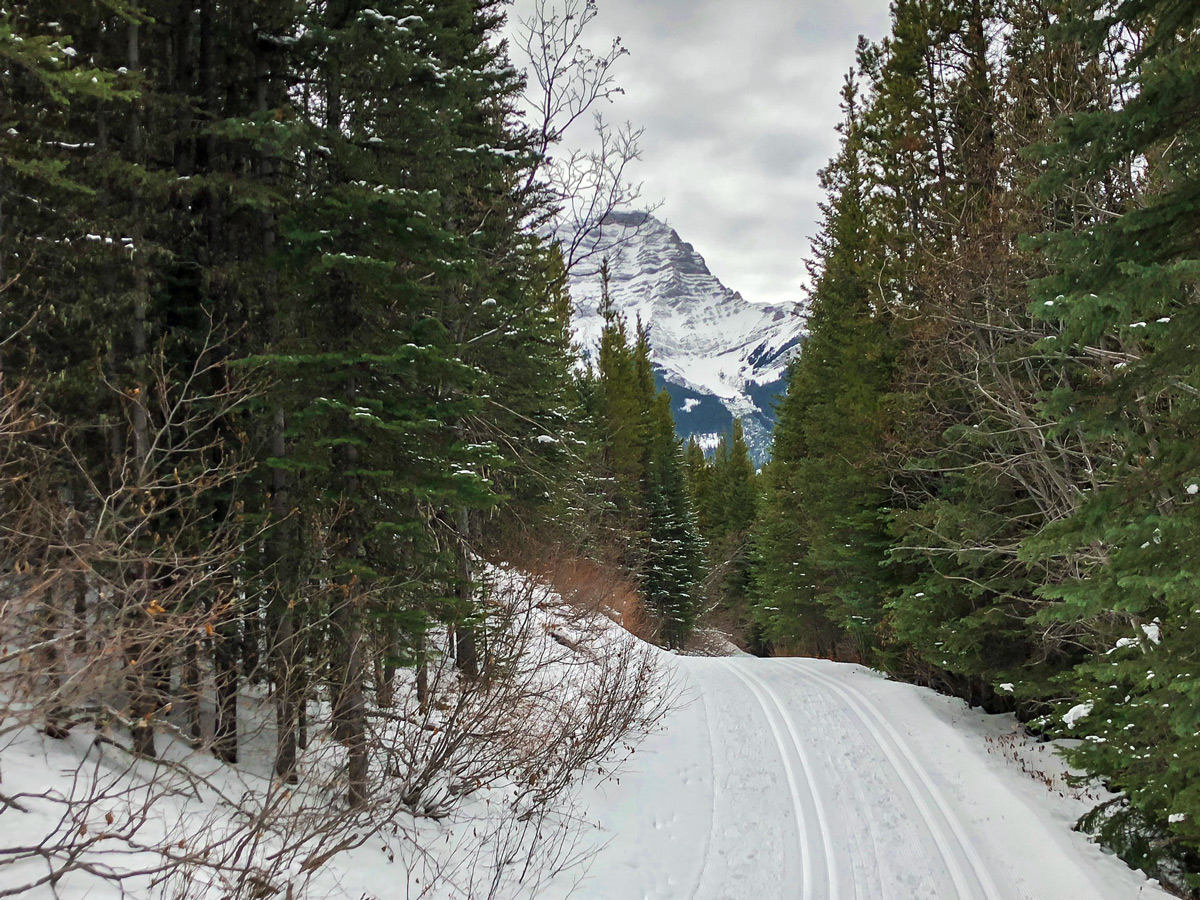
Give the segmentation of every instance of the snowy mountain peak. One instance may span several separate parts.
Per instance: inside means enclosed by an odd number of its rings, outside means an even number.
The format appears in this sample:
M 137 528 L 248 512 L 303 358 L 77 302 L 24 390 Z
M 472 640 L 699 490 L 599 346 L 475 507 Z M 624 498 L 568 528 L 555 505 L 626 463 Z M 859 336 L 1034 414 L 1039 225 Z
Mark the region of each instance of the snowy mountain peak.
M 804 327 L 795 305 L 753 304 L 720 282 L 709 270 L 703 256 L 671 227 L 646 212 L 620 212 L 610 215 L 600 232 L 581 248 L 583 260 L 571 278 L 571 291 L 575 308 L 574 325 L 578 341 L 588 353 L 597 346 L 603 322 L 599 314 L 601 259 L 608 258 L 611 296 L 616 307 L 633 323 L 638 317 L 651 328 L 652 359 L 673 399 L 680 435 L 693 435 L 710 444 L 730 428 L 733 417 L 742 417 L 751 450 L 760 461 L 765 457 L 773 423 L 772 400 L 782 389 L 787 363 L 803 339 Z

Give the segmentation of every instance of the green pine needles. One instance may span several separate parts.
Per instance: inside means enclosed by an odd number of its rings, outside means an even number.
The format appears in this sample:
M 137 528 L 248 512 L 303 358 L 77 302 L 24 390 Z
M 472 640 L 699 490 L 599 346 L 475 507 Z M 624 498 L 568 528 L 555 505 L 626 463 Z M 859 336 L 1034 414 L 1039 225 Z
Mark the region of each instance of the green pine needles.
M 1200 886 L 1200 646 L 1192 633 L 1200 624 L 1200 354 L 1200 8 L 1186 0 L 1088 0 L 897 3 L 890 37 L 878 44 L 863 43 L 845 92 L 842 148 L 825 172 L 825 222 L 815 246 L 808 340 L 791 368 L 753 537 L 749 601 L 758 632 L 774 647 L 875 663 L 993 710 L 1012 710 L 1045 734 L 1082 739 L 1069 755 L 1120 795 L 1084 822 L 1134 862 L 1185 891 Z M 1073 707 L 1088 710 L 1068 727 L 1062 717 Z

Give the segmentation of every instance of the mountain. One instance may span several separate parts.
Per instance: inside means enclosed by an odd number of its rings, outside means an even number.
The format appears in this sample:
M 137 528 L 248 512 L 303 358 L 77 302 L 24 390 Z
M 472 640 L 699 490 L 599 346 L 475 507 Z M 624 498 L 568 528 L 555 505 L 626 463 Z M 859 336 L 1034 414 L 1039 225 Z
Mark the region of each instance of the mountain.
M 783 391 L 786 365 L 806 334 L 795 305 L 754 304 L 721 283 L 709 270 L 702 256 L 673 229 L 646 212 L 620 212 L 609 215 L 601 232 L 582 248 L 584 259 L 574 270 L 571 281 L 576 336 L 586 353 L 594 354 L 603 324 L 598 312 L 601 291 L 600 264 L 602 255 L 609 258 L 610 292 L 616 307 L 628 317 L 631 327 L 638 317 L 651 328 L 652 357 L 660 384 L 670 392 L 680 436 L 694 435 L 708 448 L 730 430 L 734 416 L 742 418 L 750 451 L 759 464 L 767 458 L 774 421 L 773 400 Z

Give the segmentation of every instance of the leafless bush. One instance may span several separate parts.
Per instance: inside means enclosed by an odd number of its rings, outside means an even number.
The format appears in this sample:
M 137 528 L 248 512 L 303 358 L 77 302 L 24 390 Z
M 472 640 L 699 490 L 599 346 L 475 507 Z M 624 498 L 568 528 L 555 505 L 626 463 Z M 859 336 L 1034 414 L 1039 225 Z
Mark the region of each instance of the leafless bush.
M 582 621 L 602 616 L 614 622 L 636 637 L 648 643 L 658 643 L 660 626 L 640 595 L 636 577 L 614 559 L 607 559 L 603 553 L 583 554 L 558 545 L 535 543 L 507 552 L 504 556 L 552 589 L 565 609 L 572 610 Z
M 30 386 L 0 380 L 0 643 L 0 733 L 6 752 L 47 738 L 64 742 L 61 755 L 79 764 L 51 787 L 22 785 L 3 802 L 6 814 L 30 816 L 29 844 L 0 849 L 0 897 L 45 884 L 54 888 L 77 873 L 116 882 L 163 876 L 197 849 L 158 809 L 161 799 L 184 792 L 198 793 L 203 777 L 182 763 L 177 752 L 156 762 L 155 734 L 165 732 L 183 749 L 221 751 L 237 680 L 231 672 L 222 692 L 222 673 L 203 663 L 237 638 L 249 601 L 237 575 L 247 531 L 237 523 L 237 506 L 229 491 L 245 470 L 244 456 L 224 426 L 249 395 L 239 377 L 220 366 L 212 346 L 205 346 L 185 372 L 169 366 L 163 352 L 153 354 L 146 380 L 131 390 L 109 385 L 123 419 L 92 428 L 90 443 L 44 412 Z M 105 463 L 88 465 L 75 448 L 103 445 Z M 211 716 L 213 694 L 227 707 Z
M 451 628 L 428 635 L 422 669 L 378 667 L 367 700 L 369 756 L 366 803 L 345 803 L 347 746 L 337 736 L 326 674 L 335 663 L 325 649 L 304 654 L 303 729 L 295 785 L 273 775 L 276 695 L 246 679 L 244 645 L 261 625 L 261 605 L 242 573 L 248 548 L 261 543 L 258 531 L 245 527 L 230 491 L 246 464 L 224 439 L 221 425 L 245 398 L 244 389 L 228 381 L 217 391 L 199 389 L 219 381 L 203 360 L 192 373 L 172 372 L 160 358 L 146 389 L 122 401 L 146 425 L 145 440 L 123 447 L 111 482 L 100 483 L 70 451 L 71 442 L 25 387 L 4 385 L 0 395 L 0 544 L 5 573 L 0 583 L 0 731 L 6 763 L 0 774 L 0 815 L 18 817 L 28 841 L 0 848 L 0 897 L 104 881 L 140 896 L 247 898 L 331 891 L 323 870 L 334 856 L 379 839 L 421 879 L 409 884 L 409 896 L 452 883 L 466 897 L 534 896 L 544 877 L 586 855 L 569 795 L 583 772 L 605 767 L 660 717 L 671 694 L 654 665 L 654 651 L 588 613 L 606 604 L 577 590 L 568 608 L 531 580 L 500 569 L 481 581 L 479 600 L 489 612 L 480 628 L 482 672 L 467 678 L 453 664 Z M 299 585 L 295 602 L 331 605 L 331 584 L 314 578 Z M 50 786 L 37 780 L 13 760 L 52 757 L 60 771 Z M 296 636 L 300 646 L 322 648 L 326 618 L 313 618 Z M 365 629 L 364 659 L 387 659 L 386 634 Z M 456 836 L 451 853 L 440 844 L 449 832 Z
M 656 674 L 653 648 L 620 636 L 604 621 L 562 614 L 548 606 L 548 592 L 530 580 L 501 573 L 490 587 L 494 613 L 487 632 L 487 668 L 482 678 L 471 680 L 456 678 L 444 653 L 433 678 L 435 700 L 422 712 L 413 692 L 405 692 L 409 700 L 378 715 L 392 725 L 386 750 L 391 770 L 401 773 L 402 795 L 413 809 L 425 815 L 444 815 L 457 797 L 502 785 L 508 789 L 510 806 L 521 816 L 561 795 L 578 772 L 610 754 L 622 739 L 653 726 L 668 699 Z

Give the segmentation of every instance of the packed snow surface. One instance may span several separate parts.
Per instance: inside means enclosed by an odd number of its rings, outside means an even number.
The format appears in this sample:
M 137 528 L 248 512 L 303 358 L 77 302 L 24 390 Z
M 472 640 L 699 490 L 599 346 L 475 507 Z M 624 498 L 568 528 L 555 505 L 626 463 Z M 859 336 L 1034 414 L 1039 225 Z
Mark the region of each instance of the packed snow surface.
M 917 900 L 1125 900 L 1168 897 L 1167 893 L 1070 828 L 1075 819 L 1095 803 L 1096 795 L 1067 788 L 1064 767 L 1051 748 L 1022 736 L 1012 716 L 989 716 L 925 689 L 893 682 L 864 667 L 806 659 L 682 658 L 677 662 L 689 702 L 635 754 L 618 779 L 596 787 L 589 807 L 593 823 L 607 844 L 571 896 L 580 900 L 735 900 Z M 566 897 L 566 889 L 538 897 Z
M 1098 791 L 1069 788 L 1054 750 L 1023 737 L 1011 716 L 988 716 L 928 690 L 890 681 L 865 667 L 809 659 L 695 658 L 662 655 L 664 670 L 680 687 L 680 701 L 663 723 L 615 774 L 606 767 L 591 773 L 577 796 L 578 860 L 550 881 L 503 891 L 497 896 L 531 896 L 543 900 L 1020 900 L 1151 900 L 1169 895 L 1070 828 L 1073 821 L 1100 798 Z M 308 886 L 308 896 L 373 900 L 483 896 L 441 879 L 432 884 L 379 838 L 333 858 Z M 83 737 L 64 742 L 32 737 L 9 746 L 3 761 L 3 791 L 45 789 L 71 776 L 74 755 L 88 753 Z M 123 895 L 115 885 L 72 879 L 54 889 L 45 884 L 25 897 L 112 900 Z M 11 806 L 0 810 L 0 848 L 23 844 L 44 824 Z M 453 862 L 459 840 L 451 824 L 426 823 L 446 833 L 428 846 L 433 869 Z M 167 798 L 152 813 L 170 827 L 186 799 Z M 196 890 L 190 900 L 216 900 L 221 894 Z M 129 898 L 149 895 L 132 884 Z

